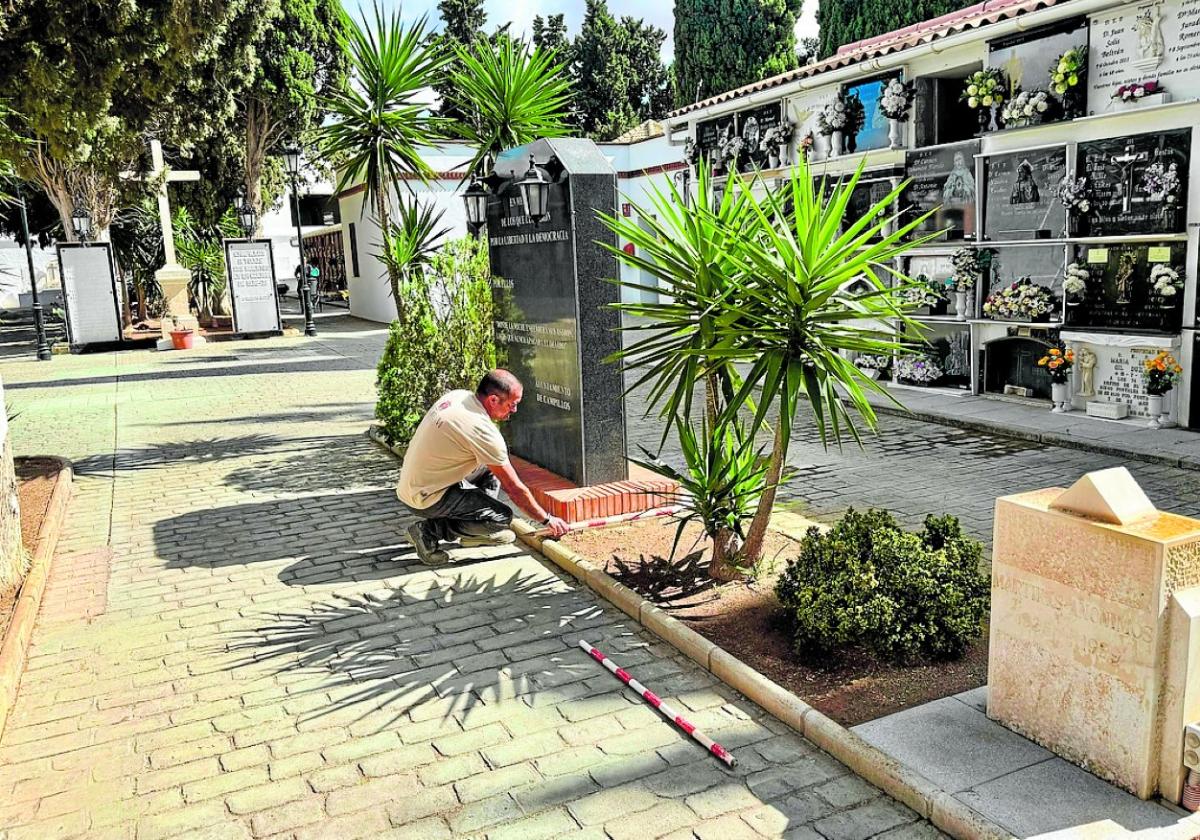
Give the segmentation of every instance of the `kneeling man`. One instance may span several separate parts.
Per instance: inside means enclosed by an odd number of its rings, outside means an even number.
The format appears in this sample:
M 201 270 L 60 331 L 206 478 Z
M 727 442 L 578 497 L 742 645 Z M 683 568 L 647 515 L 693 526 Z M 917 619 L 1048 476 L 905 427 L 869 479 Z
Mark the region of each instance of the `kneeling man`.
M 515 413 L 523 395 L 522 385 L 511 372 L 497 368 L 483 377 L 474 393 L 466 390 L 452 391 L 442 396 L 424 416 L 404 456 L 397 494 L 401 503 L 422 519 L 406 530 L 422 563 L 436 566 L 450 559 L 438 543 L 457 541 L 461 546 L 504 545 L 516 539 L 509 527 L 513 516 L 511 509 L 497 498 L 500 487 L 525 512 L 557 537 L 567 533 L 568 524 L 544 511 L 517 475 L 508 458 L 507 446 L 495 423 L 503 421 Z

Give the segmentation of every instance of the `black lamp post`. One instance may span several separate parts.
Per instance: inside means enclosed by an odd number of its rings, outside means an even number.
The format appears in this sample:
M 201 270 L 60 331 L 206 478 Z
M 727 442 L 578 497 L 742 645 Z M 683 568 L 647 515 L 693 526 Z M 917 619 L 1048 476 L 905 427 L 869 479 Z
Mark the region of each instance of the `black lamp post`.
M 44 315 L 37 288 L 27 214 L 27 206 L 19 180 L 16 185 L 17 191 L 17 201 L 20 207 L 21 221 L 30 279 L 32 304 L 36 341 L 36 358 L 41 361 L 50 361 L 52 356 L 47 337 L 45 327 Z
M 531 154 L 529 168 L 521 181 L 517 182 L 527 214 L 531 217 L 535 224 L 548 219 L 548 206 L 550 181 L 537 166 Z
M 317 333 L 312 314 L 312 306 L 311 285 L 308 268 L 304 253 L 301 225 L 298 181 L 300 169 L 301 153 L 298 148 L 288 148 L 283 151 L 287 169 L 291 179 L 294 207 L 296 218 L 297 244 L 300 259 L 301 273 L 298 292 L 300 293 L 305 322 L 305 336 L 315 337 Z
M 247 198 L 243 197 L 237 212 L 238 212 L 239 223 L 246 239 L 248 240 L 252 239 L 257 226 L 257 214 Z
M 74 232 L 76 236 L 77 240 L 85 244 L 91 239 L 92 231 L 92 219 L 90 213 L 80 203 L 76 203 L 71 219 Z

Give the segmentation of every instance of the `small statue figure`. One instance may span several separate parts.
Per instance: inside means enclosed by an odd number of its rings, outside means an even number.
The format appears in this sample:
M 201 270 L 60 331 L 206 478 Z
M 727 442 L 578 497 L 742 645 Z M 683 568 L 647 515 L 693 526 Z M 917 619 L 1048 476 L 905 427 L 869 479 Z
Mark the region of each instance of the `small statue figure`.
M 1156 64 L 1161 61 L 1164 51 L 1164 42 L 1161 30 L 1161 20 L 1159 7 L 1156 2 L 1142 8 L 1139 12 L 1136 23 L 1138 42 L 1139 61 L 1154 60 Z
M 1127 304 L 1131 302 L 1130 295 L 1135 266 L 1133 253 L 1127 252 L 1121 254 L 1118 268 L 1115 277 L 1117 296 L 1116 304 Z
M 1094 386 L 1094 372 L 1097 361 L 1095 353 L 1085 346 L 1081 348 L 1078 357 L 1078 363 L 1081 373 L 1081 385 L 1078 395 L 1082 397 L 1090 397 L 1095 395 Z

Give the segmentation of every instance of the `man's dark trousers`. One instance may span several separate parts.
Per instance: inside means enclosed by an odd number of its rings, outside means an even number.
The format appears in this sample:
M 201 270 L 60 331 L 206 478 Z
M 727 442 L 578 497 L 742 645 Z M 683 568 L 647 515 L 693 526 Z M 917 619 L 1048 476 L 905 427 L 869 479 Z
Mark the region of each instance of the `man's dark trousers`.
M 512 510 L 498 499 L 500 487 L 499 481 L 488 468 L 484 467 L 473 473 L 457 485 L 448 488 L 440 500 L 428 508 L 420 509 L 405 506 L 410 512 L 427 520 L 432 534 L 440 541 L 449 542 L 464 536 L 486 536 L 508 528 L 513 518 Z

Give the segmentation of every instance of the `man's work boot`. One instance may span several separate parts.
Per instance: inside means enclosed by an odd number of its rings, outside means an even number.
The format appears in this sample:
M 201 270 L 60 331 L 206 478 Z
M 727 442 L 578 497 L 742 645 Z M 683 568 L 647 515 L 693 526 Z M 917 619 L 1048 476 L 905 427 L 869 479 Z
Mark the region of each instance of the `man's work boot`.
M 447 552 L 438 548 L 439 542 L 430 532 L 429 523 L 425 520 L 419 520 L 408 527 L 406 532 L 422 564 L 433 566 L 447 563 L 450 559 Z
M 509 529 L 503 529 L 488 534 L 472 535 L 459 535 L 459 545 L 463 547 L 501 546 L 512 544 L 516 538 L 515 532 Z

